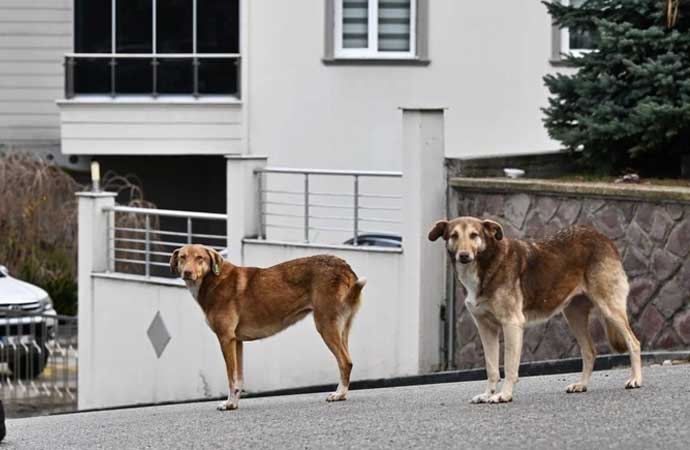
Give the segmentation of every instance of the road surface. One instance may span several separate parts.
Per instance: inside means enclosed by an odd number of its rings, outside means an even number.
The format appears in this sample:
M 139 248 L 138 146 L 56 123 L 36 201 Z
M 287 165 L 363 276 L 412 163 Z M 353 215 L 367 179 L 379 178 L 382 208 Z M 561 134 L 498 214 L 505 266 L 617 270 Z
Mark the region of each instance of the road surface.
M 0 450 L 19 449 L 246 449 L 336 449 L 401 448 L 420 449 L 444 448 L 539 449 L 690 449 L 690 364 L 676 366 L 644 367 L 644 387 L 633 391 L 623 389 L 628 370 L 595 372 L 589 392 L 582 394 L 565 394 L 565 386 L 579 377 L 575 374 L 523 378 L 517 385 L 514 403 L 498 405 L 470 405 L 468 400 L 483 389 L 483 381 L 354 391 L 347 402 L 326 404 L 324 393 L 242 400 L 239 411 L 221 412 L 215 410 L 215 402 L 208 402 L 8 420 L 8 435 Z

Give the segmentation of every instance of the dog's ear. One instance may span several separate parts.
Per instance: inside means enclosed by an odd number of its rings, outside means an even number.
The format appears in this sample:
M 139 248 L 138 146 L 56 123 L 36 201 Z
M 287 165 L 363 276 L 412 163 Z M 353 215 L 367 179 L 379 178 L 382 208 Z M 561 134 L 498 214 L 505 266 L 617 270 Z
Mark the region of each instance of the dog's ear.
M 497 240 L 503 240 L 503 231 L 502 226 L 498 223 L 494 221 L 490 220 L 484 220 L 482 223 L 484 228 Z
M 178 264 L 178 260 L 180 249 L 177 249 L 173 251 L 173 252 L 170 259 L 170 267 L 171 273 L 177 276 L 179 276 Z
M 448 224 L 448 220 L 438 220 L 434 225 L 428 234 L 428 239 L 431 241 L 435 241 L 442 236 L 446 239 L 446 233 Z
M 207 247 L 206 250 L 209 255 L 211 263 L 211 268 L 215 276 L 219 276 L 220 274 L 223 263 L 223 257 L 215 250 Z

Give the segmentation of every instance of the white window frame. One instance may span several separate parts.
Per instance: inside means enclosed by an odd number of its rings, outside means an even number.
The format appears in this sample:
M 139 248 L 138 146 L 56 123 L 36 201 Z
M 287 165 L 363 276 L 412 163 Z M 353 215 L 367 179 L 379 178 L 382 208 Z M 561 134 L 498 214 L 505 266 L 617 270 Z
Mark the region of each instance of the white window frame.
M 346 0 L 335 0 L 334 41 L 335 45 L 334 54 L 335 58 L 341 58 L 364 59 L 368 58 L 375 59 L 412 59 L 416 58 L 417 25 L 417 0 L 411 0 L 410 13 L 410 50 L 404 52 L 382 51 L 378 51 L 378 0 L 368 0 L 368 48 L 343 48 L 343 2 Z
M 580 48 L 570 49 L 570 33 L 569 28 L 565 27 L 560 30 L 561 35 L 560 44 L 560 52 L 566 54 L 570 53 L 576 56 L 581 56 L 585 54 L 589 53 L 593 51 L 593 49 Z M 567 6 L 571 4 L 571 0 L 561 0 L 561 3 Z

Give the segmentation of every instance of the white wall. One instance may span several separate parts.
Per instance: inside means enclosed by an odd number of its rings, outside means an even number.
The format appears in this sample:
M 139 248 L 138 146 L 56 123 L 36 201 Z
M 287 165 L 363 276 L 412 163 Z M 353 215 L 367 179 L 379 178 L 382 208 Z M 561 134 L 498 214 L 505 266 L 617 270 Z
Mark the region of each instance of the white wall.
M 148 98 L 117 97 L 114 101 L 108 97 L 95 97 L 59 101 L 62 135 L 62 153 L 68 154 L 105 155 L 111 154 L 134 155 L 168 155 L 191 154 L 199 155 L 240 153 L 244 131 L 242 117 L 242 105 L 235 100 L 179 98 L 154 101 Z
M 177 280 L 150 279 L 116 274 L 93 274 L 89 285 L 80 287 L 90 292 L 90 308 L 80 311 L 80 326 L 88 321 L 89 326 L 80 329 L 80 350 L 85 350 L 80 361 L 79 386 L 79 409 L 217 397 L 227 395 L 227 381 L 224 360 L 215 336 L 208 327 L 201 309 L 185 287 Z M 401 335 L 415 327 L 402 321 L 400 283 L 402 254 L 398 252 L 343 250 L 338 251 L 290 246 L 277 246 L 264 243 L 249 243 L 244 246 L 245 262 L 264 267 L 296 257 L 326 253 L 336 253 L 347 260 L 359 276 L 368 276 L 370 280 L 364 290 L 362 306 L 353 324 L 350 341 L 351 354 L 354 362 L 352 380 L 387 377 L 417 373 L 417 355 L 403 346 Z M 339 382 L 337 363 L 314 328 L 313 319 L 309 317 L 285 331 L 265 340 L 245 343 L 245 390 L 261 391 Z M 148 328 L 159 311 L 171 338 L 161 357 L 157 357 L 147 335 Z
M 64 79 L 62 64 L 64 54 L 72 49 L 72 0 L 0 0 L 0 144 L 12 144 L 19 148 L 25 145 L 34 147 L 45 141 L 59 141 L 59 119 L 55 99 L 63 97 Z
M 126 280 L 95 275 L 92 279 L 92 292 L 93 306 L 90 318 L 93 334 L 84 337 L 80 328 L 80 351 L 83 343 L 87 343 L 90 348 L 88 364 L 80 365 L 79 380 L 79 409 L 122 405 L 217 397 L 228 394 L 224 361 L 216 338 L 207 326 L 203 313 L 183 284 L 166 280 L 161 283 L 132 279 Z M 171 336 L 171 340 L 158 359 L 146 332 L 158 311 Z M 85 321 L 80 310 L 80 325 Z
M 268 155 L 272 165 L 400 170 L 400 106 L 446 107 L 446 156 L 472 156 L 546 151 L 558 149 L 558 145 L 549 139 L 542 125 L 540 107 L 547 105 L 547 91 L 542 84 L 542 75 L 555 70 L 549 63 L 551 48 L 551 22 L 544 6 L 538 1 L 501 0 L 497 2 L 429 0 L 429 66 L 342 66 L 324 65 L 324 1 L 278 2 L 271 0 L 251 0 L 244 3 L 249 10 L 248 51 L 248 92 L 244 99 L 249 106 L 249 145 L 252 153 Z

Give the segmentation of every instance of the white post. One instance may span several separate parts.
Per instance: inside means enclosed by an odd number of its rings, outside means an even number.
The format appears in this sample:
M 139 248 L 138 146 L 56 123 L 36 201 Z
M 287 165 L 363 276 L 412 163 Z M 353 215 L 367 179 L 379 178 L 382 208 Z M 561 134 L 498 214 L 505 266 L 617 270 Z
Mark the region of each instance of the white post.
M 401 330 L 401 339 L 408 339 L 406 346 L 417 358 L 417 369 L 420 374 L 438 370 L 441 363 L 441 307 L 445 301 L 445 258 L 443 249 L 427 240 L 428 231 L 435 221 L 446 217 L 446 174 L 444 162 L 444 109 L 409 109 L 403 108 L 402 114 L 403 126 L 403 220 L 404 282 L 406 286 L 404 290 L 408 296 L 405 300 L 406 322 L 413 328 Z
M 91 276 L 92 272 L 102 272 L 108 269 L 108 242 L 111 232 L 108 228 L 107 214 L 102 211 L 104 207 L 114 206 L 116 194 L 109 192 L 77 192 L 78 202 L 78 344 L 79 351 L 78 366 L 78 388 L 79 408 L 84 407 L 84 402 L 97 388 L 97 380 L 93 378 L 94 370 L 93 366 L 95 351 L 93 347 L 94 339 L 93 323 L 95 307 L 93 299 L 93 285 Z
M 259 194 L 256 175 L 253 170 L 266 166 L 267 157 L 251 155 L 226 155 L 227 178 L 226 209 L 228 217 L 227 226 L 227 238 L 228 260 L 237 265 L 243 265 L 242 240 L 247 237 L 255 237 L 260 234 L 259 219 Z

